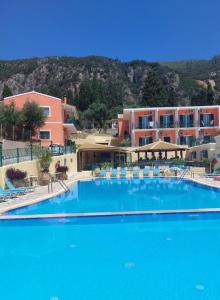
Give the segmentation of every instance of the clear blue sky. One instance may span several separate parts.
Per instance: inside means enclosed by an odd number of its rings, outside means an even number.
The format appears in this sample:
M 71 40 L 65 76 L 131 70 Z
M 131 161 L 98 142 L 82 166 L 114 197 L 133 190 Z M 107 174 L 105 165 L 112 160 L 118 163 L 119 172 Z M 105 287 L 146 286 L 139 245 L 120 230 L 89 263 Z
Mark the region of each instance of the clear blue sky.
M 125 0 L 0 0 L 1 11 L 0 18 L 0 59 L 26 58 L 40 56 L 78 56 L 97 55 L 106 56 L 123 60 L 140 59 L 151 61 L 171 60 L 197 58 L 209 58 L 216 54 L 220 54 L 220 0 L 137 0 L 133 1 Z

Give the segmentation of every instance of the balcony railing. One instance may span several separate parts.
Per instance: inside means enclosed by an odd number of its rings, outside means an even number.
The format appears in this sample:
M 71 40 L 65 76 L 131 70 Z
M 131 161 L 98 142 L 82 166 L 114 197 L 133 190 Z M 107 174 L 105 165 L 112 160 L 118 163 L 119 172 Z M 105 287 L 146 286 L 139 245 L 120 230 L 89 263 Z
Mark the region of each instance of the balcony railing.
M 181 128 L 188 128 L 195 127 L 194 122 L 187 122 L 185 123 L 180 123 L 179 126 Z
M 160 128 L 174 128 L 174 123 L 160 123 Z

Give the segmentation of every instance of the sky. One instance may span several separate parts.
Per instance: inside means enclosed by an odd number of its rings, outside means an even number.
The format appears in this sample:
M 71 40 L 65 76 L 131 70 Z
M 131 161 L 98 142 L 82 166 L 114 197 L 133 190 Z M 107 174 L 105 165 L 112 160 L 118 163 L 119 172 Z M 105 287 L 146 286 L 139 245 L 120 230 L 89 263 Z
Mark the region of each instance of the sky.
M 106 0 L 0 0 L 0 59 L 4 60 L 22 58 L 53 56 L 85 56 L 92 55 L 105 56 L 119 59 L 123 61 L 129 61 L 135 59 L 141 59 L 149 61 L 169 61 L 187 59 L 208 59 L 220 53 L 220 0 L 214 0 Z

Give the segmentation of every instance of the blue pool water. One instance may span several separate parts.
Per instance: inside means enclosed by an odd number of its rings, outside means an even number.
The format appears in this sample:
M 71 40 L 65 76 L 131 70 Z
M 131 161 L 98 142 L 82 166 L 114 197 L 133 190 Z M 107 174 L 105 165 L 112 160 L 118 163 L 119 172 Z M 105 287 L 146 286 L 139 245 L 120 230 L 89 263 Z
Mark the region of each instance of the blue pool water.
M 33 205 L 12 211 L 8 213 L 14 215 L 19 214 L 37 214 L 66 213 L 89 212 L 104 212 L 127 211 L 157 210 L 178 209 L 209 208 L 220 208 L 220 191 L 216 189 L 211 189 L 194 183 L 188 180 L 182 180 L 181 183 L 178 179 L 162 178 L 146 178 L 144 179 L 100 179 L 85 181 L 80 181 L 72 186 L 71 191 L 46 201 Z
M 218 300 L 220 296 L 220 255 L 220 216 L 216 214 L 190 214 L 192 215 L 137 217 L 119 217 L 71 219 L 13 221 L 0 221 L 0 234 L 1 238 L 0 253 L 0 271 L 1 299 L 10 300 L 100 300 L 212 300 Z

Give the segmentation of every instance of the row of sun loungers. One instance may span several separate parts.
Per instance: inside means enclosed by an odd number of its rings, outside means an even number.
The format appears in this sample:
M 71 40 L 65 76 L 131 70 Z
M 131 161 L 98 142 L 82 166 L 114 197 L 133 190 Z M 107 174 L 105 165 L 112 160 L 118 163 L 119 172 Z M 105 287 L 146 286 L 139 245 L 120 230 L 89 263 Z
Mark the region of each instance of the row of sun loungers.
M 115 168 L 113 168 L 109 173 L 110 177 L 127 177 L 128 173 L 128 171 L 126 168 L 122 168 L 119 170 Z M 102 168 L 100 169 L 96 169 L 94 173 L 96 177 L 106 177 L 106 176 L 108 172 L 106 169 Z M 133 167 L 133 169 L 131 171 L 132 176 L 135 177 L 140 177 L 141 172 L 142 172 L 139 167 Z M 154 166 L 152 172 L 153 170 L 153 176 L 159 176 L 161 172 L 160 168 L 156 166 Z M 150 176 L 150 168 L 149 166 L 145 166 L 145 167 L 143 170 L 143 176 Z
M 17 196 L 26 194 L 26 193 L 34 191 L 33 187 L 32 186 L 16 187 L 18 188 L 14 187 L 14 186 L 9 179 L 5 178 L 5 184 L 7 188 L 7 190 L 4 190 L 0 185 L 0 200 L 3 201 L 8 200 L 6 199 L 16 198 Z

